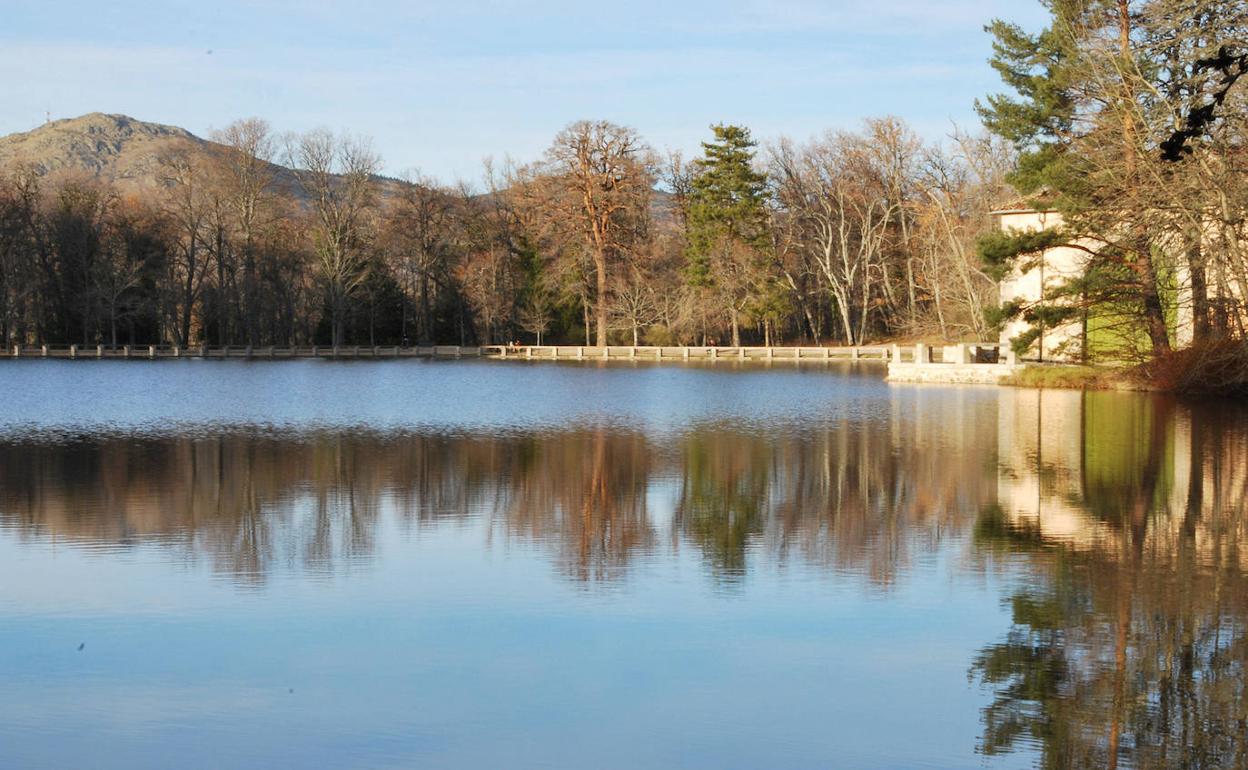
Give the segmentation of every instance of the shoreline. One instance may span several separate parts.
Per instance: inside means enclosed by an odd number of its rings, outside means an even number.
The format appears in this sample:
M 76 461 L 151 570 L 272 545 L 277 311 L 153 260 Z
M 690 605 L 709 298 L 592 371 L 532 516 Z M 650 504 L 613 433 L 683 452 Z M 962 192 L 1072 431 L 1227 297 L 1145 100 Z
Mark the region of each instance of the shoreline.
M 756 362 L 777 361 L 812 363 L 835 361 L 889 361 L 892 349 L 885 345 L 821 347 L 814 346 L 730 347 L 708 346 L 636 346 L 502 345 L 460 346 L 456 345 L 384 346 L 202 346 L 188 347 L 161 345 L 129 346 L 42 346 L 8 347 L 0 359 L 125 360 L 199 359 L 206 360 L 287 360 L 310 359 L 342 360 L 369 359 L 454 359 L 469 358 L 505 360 L 562 361 L 698 361 L 717 362 L 752 361 Z
M 119 361 L 187 360 L 274 361 L 309 360 L 350 361 L 419 359 L 426 360 L 458 360 L 463 359 L 547 362 L 612 362 L 730 364 L 789 364 L 870 363 L 887 365 L 886 381 L 899 384 L 966 385 L 1095 391 L 1120 391 L 1194 395 L 1233 396 L 1244 394 L 1244 386 L 1215 387 L 1165 386 L 1144 366 L 1017 362 L 1010 356 L 996 363 L 975 363 L 974 351 L 991 345 L 966 343 L 942 347 L 887 344 L 856 346 L 655 346 L 495 345 L 473 346 L 440 345 L 396 346 L 291 346 L 287 347 L 207 346 L 85 346 L 69 345 L 15 346 L 0 350 L 0 360 Z

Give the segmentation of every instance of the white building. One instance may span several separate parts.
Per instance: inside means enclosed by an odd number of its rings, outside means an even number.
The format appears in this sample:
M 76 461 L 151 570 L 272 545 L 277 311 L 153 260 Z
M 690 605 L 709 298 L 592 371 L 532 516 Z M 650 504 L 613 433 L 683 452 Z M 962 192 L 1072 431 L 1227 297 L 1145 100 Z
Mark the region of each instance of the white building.
M 1019 260 L 1016 266 L 999 284 L 1000 299 L 1003 304 L 1018 300 L 1033 304 L 1050 297 L 1054 288 L 1084 274 L 1090 255 L 1085 249 L 1068 246 L 1060 246 L 1044 250 L 1042 254 Z M 1086 319 L 1078 317 L 1062 325 L 1044 329 L 1042 336 L 1025 357 L 1047 361 L 1076 361 L 1081 359 L 1087 336 Z M 1017 232 L 1036 231 L 1062 226 L 1062 215 L 1056 211 L 1012 206 L 992 212 L 1000 230 Z M 1175 302 L 1174 343 L 1178 348 L 1190 344 L 1192 325 L 1190 290 L 1183 264 L 1179 259 L 1176 269 L 1177 298 Z M 1030 327 L 1021 317 L 1004 323 L 999 341 L 1005 346 Z

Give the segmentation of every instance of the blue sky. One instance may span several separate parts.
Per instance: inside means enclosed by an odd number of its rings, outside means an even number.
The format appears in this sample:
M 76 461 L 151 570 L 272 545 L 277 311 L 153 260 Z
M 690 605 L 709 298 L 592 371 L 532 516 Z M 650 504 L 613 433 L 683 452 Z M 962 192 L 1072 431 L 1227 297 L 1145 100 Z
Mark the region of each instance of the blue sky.
M 202 135 L 239 117 L 264 116 L 281 132 L 323 126 L 371 136 L 389 174 L 416 169 L 445 179 L 478 177 L 483 157 L 536 158 L 560 128 L 575 119 L 603 118 L 635 127 L 656 147 L 695 152 L 712 122 L 743 122 L 763 141 L 783 135 L 803 138 L 831 128 L 853 127 L 864 117 L 891 114 L 905 118 L 922 134 L 937 139 L 957 124 L 974 125 L 973 99 L 999 87 L 987 62 L 991 43 L 982 26 L 995 16 L 1034 26 L 1043 20 L 1038 0 L 878 0 L 874 3 L 833 0 L 623 0 L 615 3 L 497 0 L 358 0 L 349 3 L 320 0 L 169 0 L 158 2 L 0 0 L 0 133 L 29 130 L 42 122 L 46 109 L 56 119 L 100 110 L 181 126 Z

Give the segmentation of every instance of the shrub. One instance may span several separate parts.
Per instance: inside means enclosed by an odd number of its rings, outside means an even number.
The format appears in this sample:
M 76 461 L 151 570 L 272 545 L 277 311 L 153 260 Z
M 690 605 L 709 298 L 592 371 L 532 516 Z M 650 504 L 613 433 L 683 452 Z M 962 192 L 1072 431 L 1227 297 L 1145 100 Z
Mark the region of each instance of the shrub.
M 645 344 L 655 346 L 673 346 L 679 343 L 674 332 L 666 326 L 662 324 L 657 324 L 646 329 L 643 335 Z
M 1135 369 L 1135 376 L 1159 389 L 1181 393 L 1204 394 L 1248 394 L 1248 342 L 1241 340 L 1223 340 L 1194 346 L 1159 357 Z

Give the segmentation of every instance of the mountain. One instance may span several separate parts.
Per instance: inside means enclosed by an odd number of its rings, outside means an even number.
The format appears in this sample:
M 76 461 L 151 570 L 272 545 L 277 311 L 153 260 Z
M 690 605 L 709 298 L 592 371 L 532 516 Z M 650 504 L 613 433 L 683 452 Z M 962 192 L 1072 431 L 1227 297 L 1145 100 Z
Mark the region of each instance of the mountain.
M 54 121 L 27 132 L 0 137 L 0 168 L 20 163 L 31 165 L 39 174 L 52 175 L 83 173 L 116 183 L 122 189 L 133 192 L 159 188 L 158 159 L 161 154 L 177 149 L 206 149 L 212 144 L 181 128 L 141 121 L 122 115 L 92 113 L 81 117 Z

